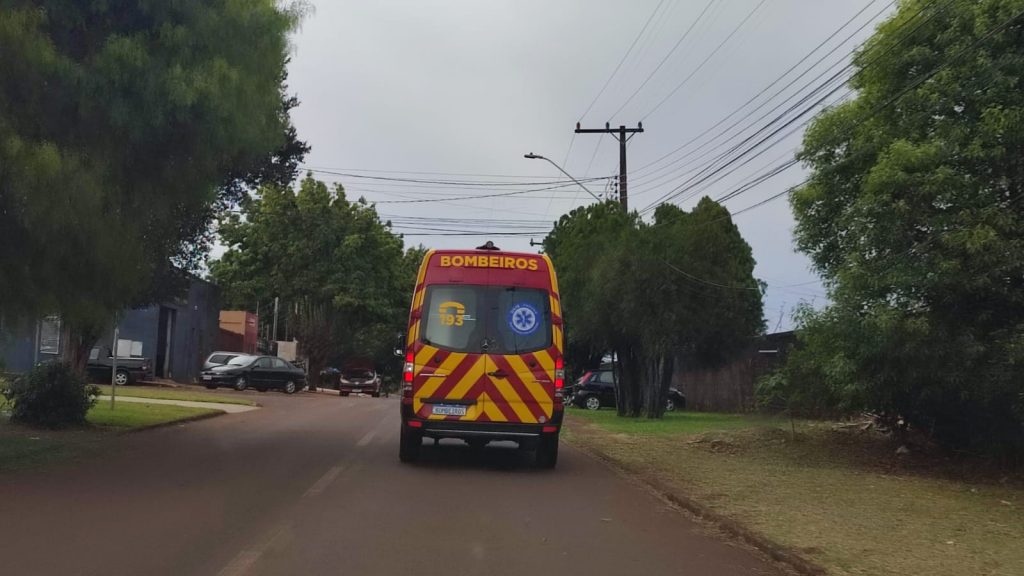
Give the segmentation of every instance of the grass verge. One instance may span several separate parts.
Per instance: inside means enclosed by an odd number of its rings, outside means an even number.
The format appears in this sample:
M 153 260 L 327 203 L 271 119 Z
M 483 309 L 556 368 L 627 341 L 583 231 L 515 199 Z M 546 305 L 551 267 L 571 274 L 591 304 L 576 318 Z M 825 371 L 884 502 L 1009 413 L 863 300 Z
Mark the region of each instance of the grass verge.
M 199 391 L 184 389 L 164 388 L 140 386 L 118 386 L 117 395 L 122 396 L 155 399 L 177 400 L 201 402 L 212 402 L 253 406 L 257 406 L 257 403 L 248 399 L 235 396 L 217 395 Z M 110 385 L 101 385 L 100 387 L 104 395 L 110 395 L 112 391 Z
M 124 429 L 144 428 L 221 413 L 219 409 L 197 408 L 171 405 L 131 402 L 115 403 L 116 407 L 112 411 L 109 401 L 102 401 L 88 411 L 87 418 L 88 422 L 96 426 Z
M 111 438 L 119 433 L 219 414 L 220 410 L 129 402 L 117 403 L 115 409 L 111 410 L 108 402 L 101 402 L 88 411 L 87 419 L 91 426 L 59 430 L 36 429 L 9 423 L 7 415 L 0 412 L 0 473 L 44 467 L 50 465 L 94 456 L 107 447 Z
M 719 516 L 734 520 L 757 534 L 824 567 L 830 574 L 915 575 L 958 576 L 964 574 L 1011 575 L 1024 574 L 1024 488 L 1016 480 L 974 481 L 952 479 L 912 457 L 897 458 L 885 438 L 841 430 L 830 424 L 797 422 L 794 436 L 787 421 L 761 417 L 680 412 L 670 415 L 662 422 L 616 418 L 613 411 L 588 412 L 571 410 L 566 429 L 568 441 L 595 450 L 658 485 L 668 487 Z

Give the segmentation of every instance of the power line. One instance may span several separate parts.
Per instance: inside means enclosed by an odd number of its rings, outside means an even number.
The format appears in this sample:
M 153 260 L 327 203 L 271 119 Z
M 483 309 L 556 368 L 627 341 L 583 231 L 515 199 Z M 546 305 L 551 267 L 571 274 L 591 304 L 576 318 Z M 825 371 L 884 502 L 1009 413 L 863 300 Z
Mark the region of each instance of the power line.
M 535 182 L 511 182 L 489 181 L 464 181 L 389 177 L 357 174 L 355 173 L 313 168 L 302 166 L 301 169 L 316 173 L 327 174 L 351 178 L 396 182 L 428 184 L 440 184 L 452 186 L 535 186 L 541 186 L 555 184 L 571 184 L 572 180 L 562 180 Z M 595 179 L 585 180 L 590 181 Z
M 670 152 L 640 167 L 635 171 L 638 173 L 684 149 L 710 132 L 741 111 L 764 94 L 802 64 L 821 48 L 834 38 L 873 4 L 877 0 L 870 0 L 864 7 L 793 65 L 760 91 L 726 116 L 696 136 Z M 893 0 L 860 27 L 848 36 L 835 47 L 820 58 L 806 70 L 795 78 L 788 84 L 776 92 L 763 103 L 724 131 L 726 133 L 737 124 L 747 118 L 791 86 L 858 33 L 894 4 L 896 0 Z
M 708 10 L 717 0 L 710 0 L 707 4 L 696 18 L 654 69 L 627 99 L 611 116 L 613 117 L 619 114 L 636 96 L 647 84 L 685 40 L 697 24 L 703 17 Z
M 583 114 L 578 118 L 581 122 L 590 111 L 607 88 L 630 54 L 666 0 L 660 0 L 627 50 L 603 85 L 598 93 L 587 107 Z
M 698 185 L 723 170 L 758 148 L 765 142 L 801 118 L 814 110 L 831 96 L 844 87 L 842 83 L 799 113 L 731 159 L 707 172 L 708 168 L 703 169 L 701 173 L 676 187 L 670 192 L 645 208 L 645 212 L 654 206 L 677 196 L 682 192 L 683 188 L 694 184 L 694 179 Z M 770 128 L 774 124 L 780 121 L 801 104 L 817 92 L 826 88 L 837 79 L 845 71 L 841 70 L 812 92 L 752 134 L 748 136 L 720 156 L 715 162 L 723 159 L 748 143 L 759 134 Z M 861 73 L 904 41 L 923 24 L 927 22 L 927 20 L 917 27 L 863 66 L 857 74 Z M 786 134 L 775 143 L 779 142 L 811 121 L 809 119 Z M 739 165 L 743 166 L 764 153 L 768 149 L 763 149 Z M 875 114 L 894 100 L 875 109 L 869 116 Z M 852 87 L 842 96 L 840 100 L 853 93 Z M 913 84 L 905 89 L 898 97 L 913 88 L 917 84 Z M 949 61 L 933 70 L 933 74 L 938 72 L 941 67 L 949 63 Z M 961 51 L 956 57 L 962 55 L 965 51 Z M 922 78 L 922 82 L 928 78 Z
M 720 51 L 746 23 L 764 4 L 768 0 L 761 0 L 740 22 L 691 73 L 672 89 L 661 101 L 645 114 L 641 117 L 641 121 L 645 120 L 648 116 L 659 108 L 668 100 L 708 63 L 712 57 Z
M 783 92 L 812 70 L 826 58 L 837 50 L 844 44 L 888 9 L 893 4 L 890 2 L 867 21 L 849 35 L 842 41 L 822 56 L 806 70 L 797 76 L 762 103 L 734 122 L 724 130 L 719 132 L 709 141 L 662 168 L 659 169 L 655 172 L 662 171 L 668 168 L 671 164 L 675 164 L 690 156 L 699 152 L 724 135 L 729 133 L 739 124 L 772 101 L 777 96 Z M 796 109 L 796 107 L 806 102 L 811 98 L 825 89 L 831 84 L 840 79 L 845 72 L 853 67 L 853 63 L 848 63 L 838 72 L 834 74 L 826 81 L 820 84 L 810 92 L 806 94 L 784 111 L 771 120 L 756 132 L 748 136 L 718 157 L 701 166 L 705 169 L 709 166 L 719 161 L 749 141 L 758 134 L 769 128 Z M 741 134 L 766 118 L 770 114 L 778 110 L 785 105 L 815 82 L 827 74 L 831 70 L 844 62 L 846 57 L 834 63 L 805 84 L 797 90 L 796 94 L 778 103 L 774 107 L 740 130 L 738 134 Z M 696 137 L 692 139 L 676 150 L 680 150 L 700 138 L 712 129 L 716 127 L 733 114 L 731 114 L 721 121 Z M 696 160 L 707 156 L 712 152 L 721 148 L 728 143 L 728 138 L 727 140 L 698 156 Z M 918 12 L 904 23 L 903 26 L 907 25 L 921 13 L 925 10 L 923 9 Z M 813 110 L 817 103 L 809 109 L 802 113 L 806 114 Z M 733 112 L 739 112 L 746 104 Z M 747 102 L 751 102 L 758 97 L 756 96 Z M 840 84 L 833 93 L 841 88 Z M 848 24 L 844 24 L 837 32 Z M 786 76 L 782 75 L 778 80 L 780 80 Z M 907 34 L 913 34 L 916 29 Z M 924 25 L 922 23 L 917 26 Z M 766 88 L 762 93 L 768 89 Z

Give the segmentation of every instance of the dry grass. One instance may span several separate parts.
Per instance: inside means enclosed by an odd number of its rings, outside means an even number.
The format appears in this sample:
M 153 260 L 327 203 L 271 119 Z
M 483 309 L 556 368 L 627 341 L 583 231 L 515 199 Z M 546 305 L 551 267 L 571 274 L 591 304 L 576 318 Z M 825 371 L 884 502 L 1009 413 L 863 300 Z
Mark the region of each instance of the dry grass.
M 836 431 L 832 425 L 800 422 L 793 437 L 788 422 L 750 418 L 748 426 L 737 425 L 736 416 L 718 418 L 690 413 L 678 414 L 652 434 L 643 421 L 608 421 L 608 416 L 572 413 L 568 428 L 570 442 L 593 447 L 636 470 L 668 484 L 720 514 L 739 521 L 776 542 L 797 551 L 837 575 L 1024 575 L 1024 487 L 1012 480 L 965 481 L 951 479 L 948 467 L 930 475 L 923 459 L 897 457 L 886 440 L 877 436 Z

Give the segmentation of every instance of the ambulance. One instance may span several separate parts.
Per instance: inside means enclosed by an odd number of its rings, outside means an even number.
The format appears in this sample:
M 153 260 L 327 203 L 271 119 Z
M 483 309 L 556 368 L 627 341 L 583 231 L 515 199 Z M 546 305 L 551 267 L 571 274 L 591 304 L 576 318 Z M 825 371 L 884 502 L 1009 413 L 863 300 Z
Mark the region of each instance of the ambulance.
M 413 462 L 419 458 L 424 438 L 457 438 L 479 448 L 493 441 L 514 441 L 525 450 L 533 450 L 538 467 L 552 468 L 557 464 L 559 437 L 564 408 L 563 324 L 555 271 L 548 256 L 528 253 L 504 252 L 489 242 L 474 250 L 431 250 L 426 254 L 418 272 L 404 345 L 405 358 L 401 406 L 400 461 Z

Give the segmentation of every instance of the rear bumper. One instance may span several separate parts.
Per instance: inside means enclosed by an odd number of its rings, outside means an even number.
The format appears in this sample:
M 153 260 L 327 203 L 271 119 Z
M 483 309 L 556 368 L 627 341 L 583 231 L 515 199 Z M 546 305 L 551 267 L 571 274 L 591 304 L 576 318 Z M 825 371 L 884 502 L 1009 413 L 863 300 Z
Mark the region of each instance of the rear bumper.
M 370 394 L 379 393 L 381 389 L 379 385 L 363 385 L 341 384 L 338 387 L 339 392 L 344 393 L 366 393 Z
M 544 436 L 550 436 L 559 434 L 562 422 L 563 411 L 555 411 L 550 421 L 542 424 L 499 423 L 489 422 L 474 422 L 454 420 L 424 420 L 413 416 L 410 406 L 402 405 L 402 426 L 412 426 L 427 438 L 439 438 L 478 439 L 496 441 L 507 440 L 519 442 L 532 442 Z

